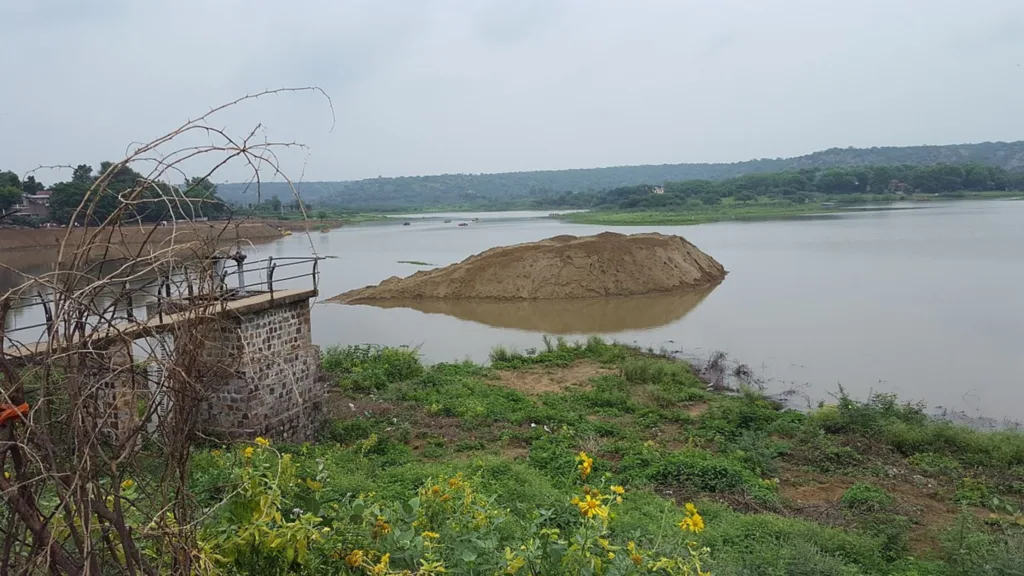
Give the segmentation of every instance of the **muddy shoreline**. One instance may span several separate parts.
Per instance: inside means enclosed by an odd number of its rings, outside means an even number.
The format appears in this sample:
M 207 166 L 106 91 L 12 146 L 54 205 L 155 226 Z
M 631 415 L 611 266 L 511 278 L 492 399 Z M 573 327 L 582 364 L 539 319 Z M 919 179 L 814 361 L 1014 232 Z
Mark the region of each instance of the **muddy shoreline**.
M 109 240 L 114 247 L 131 247 L 147 243 L 157 246 L 167 243 L 173 237 L 176 244 L 214 240 L 221 244 L 230 244 L 238 241 L 259 243 L 278 239 L 289 233 L 317 232 L 321 230 L 341 227 L 345 223 L 341 221 L 247 221 L 238 223 L 226 222 L 212 222 L 189 225 L 154 227 L 150 225 L 139 227 L 125 227 L 115 233 Z M 52 254 L 54 258 L 67 233 L 66 228 L 0 228 L 0 262 L 14 267 L 19 262 L 37 263 L 41 254 Z M 78 246 L 88 233 L 93 233 L 96 229 L 74 229 L 68 237 L 69 246 Z

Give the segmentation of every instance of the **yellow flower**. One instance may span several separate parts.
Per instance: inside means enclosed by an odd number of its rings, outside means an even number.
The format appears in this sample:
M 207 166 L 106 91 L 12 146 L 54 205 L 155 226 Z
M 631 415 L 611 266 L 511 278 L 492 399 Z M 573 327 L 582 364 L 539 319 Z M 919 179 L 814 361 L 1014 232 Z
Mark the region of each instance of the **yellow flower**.
M 579 463 L 578 467 L 582 478 L 584 481 L 591 474 L 593 465 L 593 459 L 589 457 L 585 451 L 581 451 L 577 456 L 577 460 Z
M 615 558 L 615 554 L 614 553 L 609 551 L 607 554 L 607 556 L 609 560 L 613 560 Z
M 599 500 L 593 498 L 589 495 L 587 495 L 584 500 L 579 502 L 578 507 L 582 515 L 586 516 L 588 518 L 593 518 L 594 516 L 607 517 L 608 509 L 604 507 Z
M 252 446 L 247 446 L 247 447 L 243 449 L 242 453 L 245 458 L 249 458 L 253 456 L 254 450 Z
M 388 534 L 392 531 L 392 527 L 390 525 L 383 516 L 377 516 L 373 532 L 373 536 L 375 539 Z
M 211 451 L 211 454 L 216 457 L 218 457 L 220 456 L 222 452 L 218 449 L 215 449 Z
M 356 549 L 346 556 L 345 561 L 346 564 L 351 567 L 357 567 L 361 565 L 363 561 L 364 555 L 363 550 Z
M 623 498 L 621 496 L 617 496 L 615 500 L 617 504 L 621 504 L 623 502 Z
M 580 504 L 580 500 L 578 497 L 574 496 L 570 501 L 571 504 L 575 506 L 577 506 Z
M 11 476 L 10 472 L 6 471 L 4 473 L 4 478 L 6 479 L 10 479 L 11 477 Z
M 698 514 L 694 514 L 691 518 L 693 527 L 693 532 L 699 533 L 705 529 L 705 524 L 702 516 Z
M 255 443 L 260 446 L 262 447 L 266 447 L 270 445 L 270 441 L 269 440 L 265 438 L 260 436 L 255 438 Z
M 441 536 L 437 533 L 429 531 L 426 531 L 422 533 L 422 537 L 426 539 L 435 539 L 440 537 Z
M 440 493 L 441 489 L 438 485 L 435 485 L 431 487 L 430 492 L 431 494 L 436 495 Z
M 516 574 L 525 566 L 526 562 L 525 557 L 517 556 L 509 562 L 505 573 L 515 575 Z
M 639 554 L 638 550 L 634 541 L 629 541 L 627 545 L 627 551 L 629 552 L 631 561 L 636 565 L 641 565 L 643 561 L 643 557 Z
M 313 491 L 320 491 L 323 487 L 322 483 L 315 481 L 311 479 L 307 478 L 305 481 L 306 486 Z
M 610 490 L 614 493 L 618 495 L 623 495 L 625 492 L 624 487 L 623 487 L 619 485 L 611 485 Z
M 127 490 L 133 487 L 135 483 L 134 482 L 133 480 L 129 478 L 130 479 L 125 479 L 121 484 L 120 486 L 122 490 Z
M 704 530 L 705 526 L 703 518 L 697 511 L 696 507 L 692 503 L 688 503 L 685 505 L 686 517 L 678 525 L 681 530 L 688 531 L 695 533 L 699 533 Z
M 374 566 L 372 570 L 372 574 L 378 575 L 382 575 L 387 573 L 389 568 L 390 554 L 386 552 L 381 558 L 379 562 Z

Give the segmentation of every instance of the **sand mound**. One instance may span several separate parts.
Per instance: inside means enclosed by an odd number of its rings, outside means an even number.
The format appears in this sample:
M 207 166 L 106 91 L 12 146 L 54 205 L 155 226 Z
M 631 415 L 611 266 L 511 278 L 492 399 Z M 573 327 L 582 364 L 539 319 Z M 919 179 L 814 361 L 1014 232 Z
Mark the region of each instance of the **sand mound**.
M 543 241 L 491 249 L 446 267 L 416 273 L 406 278 L 391 277 L 380 284 L 341 294 L 330 301 L 350 304 L 385 300 L 446 299 L 554 299 L 636 295 L 706 287 L 720 282 L 726 273 L 722 265 L 680 236 L 655 234 L 624 235 L 608 232 L 586 237 L 559 236 Z

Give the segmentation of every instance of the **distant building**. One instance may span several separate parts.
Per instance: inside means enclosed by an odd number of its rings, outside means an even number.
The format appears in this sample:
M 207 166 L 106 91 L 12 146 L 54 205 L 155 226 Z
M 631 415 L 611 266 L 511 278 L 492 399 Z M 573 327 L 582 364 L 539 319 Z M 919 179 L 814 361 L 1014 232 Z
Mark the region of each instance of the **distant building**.
M 36 217 L 43 220 L 49 220 L 49 202 L 52 191 L 46 190 L 34 195 L 22 195 L 22 203 L 19 209 L 20 215 Z
M 654 194 L 664 194 L 665 191 L 663 186 L 656 186 L 652 188 L 651 193 Z
M 896 179 L 890 181 L 888 188 L 888 192 L 896 194 L 902 194 L 906 193 L 910 191 L 910 187 L 905 183 Z

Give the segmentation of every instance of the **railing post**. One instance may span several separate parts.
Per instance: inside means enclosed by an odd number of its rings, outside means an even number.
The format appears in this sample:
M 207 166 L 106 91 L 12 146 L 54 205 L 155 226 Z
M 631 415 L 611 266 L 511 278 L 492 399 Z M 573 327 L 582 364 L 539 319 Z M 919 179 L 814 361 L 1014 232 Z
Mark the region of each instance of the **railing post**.
M 318 290 L 318 264 L 319 258 L 314 257 L 312 274 L 313 278 L 313 284 L 314 290 Z
M 127 320 L 132 321 L 135 319 L 134 314 L 133 302 L 132 293 L 126 281 L 122 292 L 126 298 L 126 316 Z
M 246 286 L 244 272 L 244 258 L 236 258 L 237 271 L 238 283 L 238 287 L 239 295 L 244 296 L 246 291 Z
M 270 295 L 270 298 L 272 305 L 274 300 L 274 292 L 273 279 L 275 270 L 277 265 L 273 263 L 273 256 L 269 256 L 268 259 L 267 286 L 268 291 Z
M 5 346 L 5 337 L 6 321 L 8 313 L 11 307 L 11 300 L 5 296 L 0 298 L 0 357 L 2 357 Z
M 47 336 L 48 340 L 52 339 L 53 329 L 54 331 L 53 320 L 53 316 L 51 308 L 45 299 L 41 291 L 36 292 L 41 300 L 44 312 L 47 331 Z
M 246 291 L 246 285 L 244 275 L 244 262 L 247 257 L 241 250 L 238 250 L 233 254 L 228 257 L 235 261 L 237 266 L 238 286 L 238 291 L 240 295 L 244 295 Z

